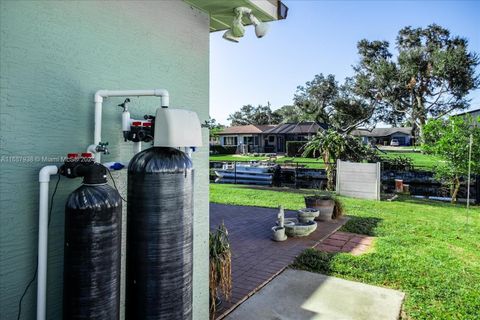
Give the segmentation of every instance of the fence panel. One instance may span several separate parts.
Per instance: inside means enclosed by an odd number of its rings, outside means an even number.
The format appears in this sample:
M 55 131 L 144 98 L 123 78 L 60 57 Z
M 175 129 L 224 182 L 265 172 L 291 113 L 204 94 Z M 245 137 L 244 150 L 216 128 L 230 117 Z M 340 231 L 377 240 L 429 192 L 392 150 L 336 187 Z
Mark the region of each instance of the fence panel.
M 380 180 L 381 176 L 380 171 L 380 163 L 362 163 L 346 162 L 338 160 L 337 163 L 336 188 L 337 194 L 342 195 L 359 198 L 368 199 L 380 200 Z

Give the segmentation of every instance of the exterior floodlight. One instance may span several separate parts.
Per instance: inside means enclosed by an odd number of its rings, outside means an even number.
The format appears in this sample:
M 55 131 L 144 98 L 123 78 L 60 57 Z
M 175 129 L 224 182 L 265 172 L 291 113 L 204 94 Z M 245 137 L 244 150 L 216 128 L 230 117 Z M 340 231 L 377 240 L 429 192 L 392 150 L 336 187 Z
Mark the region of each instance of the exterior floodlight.
M 255 27 L 255 33 L 258 38 L 261 38 L 266 35 L 267 31 L 268 33 L 269 26 L 267 23 L 263 23 L 256 18 L 253 14 L 254 13 L 250 13 L 249 16 L 249 18 L 254 25 Z
M 244 7 L 238 7 L 234 9 L 235 17 L 233 21 L 231 29 L 228 30 L 224 33 L 223 38 L 230 41 L 235 42 L 239 42 L 239 39 L 244 36 L 245 30 L 242 19 L 245 14 L 251 22 L 255 27 L 255 33 L 258 38 L 262 38 L 267 33 L 268 29 L 268 25 L 265 23 L 263 23 L 255 17 L 251 9 Z
M 230 29 L 228 30 L 223 34 L 223 38 L 226 40 L 231 41 L 237 43 L 238 43 L 240 38 L 239 37 L 235 37 L 232 33 L 232 32 Z

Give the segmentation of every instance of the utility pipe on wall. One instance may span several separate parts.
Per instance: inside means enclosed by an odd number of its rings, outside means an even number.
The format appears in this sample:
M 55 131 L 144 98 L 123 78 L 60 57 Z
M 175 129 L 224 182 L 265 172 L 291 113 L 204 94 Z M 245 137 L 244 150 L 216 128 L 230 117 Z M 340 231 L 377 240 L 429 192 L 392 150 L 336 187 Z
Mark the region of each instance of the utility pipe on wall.
M 141 152 L 142 144 L 141 142 L 134 142 L 133 145 L 133 151 L 134 155 L 140 152 Z
M 152 89 L 150 90 L 100 90 L 95 93 L 94 98 L 95 105 L 94 136 L 94 144 L 88 147 L 88 151 L 95 154 L 96 161 L 100 162 L 100 155 L 97 148 L 101 140 L 102 116 L 102 106 L 104 98 L 113 97 L 120 97 L 143 96 L 157 96 L 161 98 L 161 107 L 169 107 L 169 92 L 165 89 Z
M 50 176 L 58 174 L 58 168 L 55 166 L 45 166 L 40 170 L 39 175 L 40 192 L 39 203 L 39 224 L 38 247 L 38 269 L 37 292 L 37 320 L 44 320 L 46 317 L 46 298 L 47 276 L 48 228 L 49 186 Z

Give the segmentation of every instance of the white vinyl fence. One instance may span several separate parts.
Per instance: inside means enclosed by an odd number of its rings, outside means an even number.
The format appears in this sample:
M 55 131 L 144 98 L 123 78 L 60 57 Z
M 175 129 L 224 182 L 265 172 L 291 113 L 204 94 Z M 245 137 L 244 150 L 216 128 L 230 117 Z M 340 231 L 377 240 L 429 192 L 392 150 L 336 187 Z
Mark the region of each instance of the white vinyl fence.
M 346 162 L 338 160 L 337 162 L 336 179 L 336 191 L 338 195 L 348 196 L 358 198 L 380 200 L 380 183 L 381 176 L 380 163 L 364 163 Z

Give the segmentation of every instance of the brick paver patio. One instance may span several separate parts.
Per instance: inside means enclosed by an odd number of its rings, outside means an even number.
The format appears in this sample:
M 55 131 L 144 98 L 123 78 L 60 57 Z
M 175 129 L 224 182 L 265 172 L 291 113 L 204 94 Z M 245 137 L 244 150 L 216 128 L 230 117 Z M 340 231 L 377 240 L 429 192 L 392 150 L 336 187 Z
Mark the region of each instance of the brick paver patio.
M 371 247 L 373 243 L 374 238 L 368 236 L 352 233 L 343 232 L 337 231 L 324 240 L 316 247 L 318 250 L 332 253 L 345 252 L 350 253 L 354 255 L 360 255 L 368 251 Z
M 337 221 L 325 222 L 319 222 L 316 231 L 307 237 L 299 238 L 290 238 L 283 242 L 275 242 L 271 240 L 271 229 L 275 224 L 277 217 L 278 209 L 224 205 L 211 203 L 210 208 L 210 228 L 213 229 L 224 221 L 229 232 L 229 236 L 232 249 L 232 267 L 233 287 L 232 298 L 230 302 L 224 302 L 217 311 L 217 319 L 221 318 L 237 305 L 253 294 L 270 280 L 287 267 L 304 249 L 316 246 L 321 241 L 330 236 L 346 222 L 344 218 Z M 285 211 L 285 217 L 296 217 L 296 211 Z M 352 243 L 353 237 L 345 240 Z M 342 240 L 333 238 L 331 240 Z

